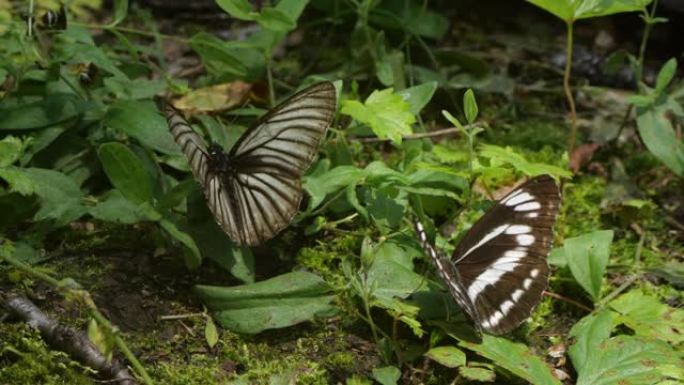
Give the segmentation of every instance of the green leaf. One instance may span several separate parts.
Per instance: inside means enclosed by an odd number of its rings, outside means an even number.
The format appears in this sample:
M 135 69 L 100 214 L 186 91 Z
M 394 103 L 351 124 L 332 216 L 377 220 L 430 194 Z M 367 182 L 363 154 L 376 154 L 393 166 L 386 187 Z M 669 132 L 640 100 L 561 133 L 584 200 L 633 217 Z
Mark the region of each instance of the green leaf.
M 453 346 L 442 346 L 430 349 L 430 350 L 424 354 L 431 359 L 449 368 L 454 368 L 466 365 L 466 358 L 465 353 L 461 350 Z
M 388 138 L 395 143 L 400 144 L 403 136 L 412 133 L 411 126 L 415 121 L 415 116 L 409 111 L 410 105 L 402 99 L 401 95 L 395 94 L 391 88 L 390 88 L 380 91 L 376 90 L 369 96 L 363 104 L 354 100 L 347 100 L 342 102 L 341 112 L 350 116 L 356 120 L 369 126 L 379 138 Z
M 165 154 L 170 155 L 179 155 L 181 152 L 170 133 L 166 120 L 161 116 L 152 102 L 143 102 L 128 100 L 124 100 L 117 103 L 110 107 L 104 117 L 103 123 L 107 126 L 123 132 L 136 139 L 141 143 L 148 147 Z
M 383 190 L 371 189 L 370 196 L 367 200 L 367 212 L 373 220 L 376 225 L 383 233 L 387 233 L 399 226 L 403 217 L 406 204 L 406 200 L 400 200 L 392 197 Z
M 22 155 L 25 145 L 22 140 L 16 137 L 9 135 L 0 140 L 0 167 L 5 167 L 10 165 L 17 161 Z
M 190 251 L 190 255 L 186 255 L 185 261 L 188 268 L 193 269 L 197 268 L 201 262 L 201 254 L 193 238 L 187 233 L 179 229 L 177 225 L 168 219 L 162 217 L 159 222 L 160 226 L 170 235 L 174 238 L 179 241 Z
M 393 366 L 388 366 L 380 368 L 376 368 L 372 370 L 373 378 L 383 385 L 396 385 L 401 376 L 401 373 L 399 369 Z
M 574 366 L 578 371 L 582 371 L 591 359 L 601 343 L 609 338 L 613 327 L 613 315 L 611 311 L 604 310 L 597 313 L 588 315 L 575 324 L 569 333 L 569 336 L 575 339 L 575 343 L 569 348 L 568 352 Z
M 672 58 L 663 65 L 657 76 L 655 88 L 655 92 L 659 93 L 663 92 L 673 79 L 677 69 L 677 62 L 676 58 Z
M 349 185 L 354 184 L 368 174 L 362 169 L 351 166 L 339 166 L 329 171 L 323 172 L 319 175 L 308 175 L 303 178 L 303 186 L 310 197 L 308 210 L 312 210 L 320 205 L 328 194 L 335 192 Z
M 572 175 L 568 170 L 548 164 L 530 162 L 510 147 L 503 147 L 492 145 L 486 145 L 484 144 L 479 146 L 478 155 L 484 158 L 489 159 L 490 167 L 496 167 L 507 164 L 511 165 L 517 170 L 529 176 L 534 176 L 546 174 L 558 177 L 571 177 Z
M 114 142 L 110 142 L 100 146 L 98 150 L 98 154 L 106 175 L 114 187 L 116 187 L 123 195 L 127 199 L 134 203 L 151 202 L 153 196 L 152 191 L 152 183 L 150 175 L 147 172 L 141 159 L 126 146 L 120 143 Z
M 232 46 L 226 42 L 204 32 L 195 35 L 191 38 L 189 43 L 190 47 L 198 53 L 206 69 L 209 73 L 219 77 L 234 77 L 242 79 L 246 79 L 252 71 L 258 72 L 265 67 L 265 60 L 261 51 L 255 46 L 249 47 L 245 45 L 241 47 Z M 254 63 L 249 63 L 254 59 Z
M 650 273 L 669 282 L 670 284 L 679 289 L 684 289 L 684 263 L 675 261 L 670 261 L 663 264 L 649 269 Z
M 241 20 L 245 20 L 249 21 L 254 20 L 255 16 L 255 12 L 253 12 L 251 4 L 246 0 L 216 0 L 217 5 L 232 16 L 236 18 Z
M 414 115 L 418 115 L 423 108 L 427 105 L 432 98 L 437 88 L 438 83 L 434 81 L 428 82 L 415 86 L 407 88 L 397 92 L 409 105 L 409 112 Z
M 640 293 L 639 291 L 633 290 L 621 296 L 610 302 L 609 306 L 614 310 L 620 314 L 616 319 L 616 323 L 621 323 L 634 330 L 635 335 L 667 341 L 674 345 L 684 342 L 684 309 L 676 309 L 662 303 L 656 298 Z
M 0 130 L 29 130 L 53 126 L 76 118 L 79 114 L 83 113 L 86 108 L 91 107 L 85 102 L 78 100 L 75 94 L 54 93 L 37 101 L 31 102 L 11 99 L 3 101 L 2 107 L 0 107 Z
M 610 248 L 613 238 L 613 230 L 601 230 L 582 235 L 578 237 L 566 239 L 564 245 L 564 251 L 568 265 L 575 279 L 591 296 L 595 302 L 600 298 L 600 291 L 606 267 L 607 266 L 610 253 Z
M 645 385 L 656 384 L 668 377 L 683 380 L 684 376 L 679 355 L 665 342 L 652 340 L 624 335 L 620 335 L 601 342 L 595 349 L 591 351 L 584 367 L 578 370 L 577 385 L 618 385 L 622 384 L 639 385 Z
M 495 372 L 487 368 L 480 367 L 462 366 L 459 370 L 460 375 L 466 379 L 474 381 L 483 382 L 494 382 L 496 377 Z
M 296 28 L 296 20 L 289 19 L 288 15 L 276 8 L 266 7 L 262 9 L 260 15 L 256 19 L 257 22 L 265 28 L 275 31 L 280 31 L 284 32 L 289 31 Z
M 215 346 L 219 338 L 217 328 L 212 318 L 207 316 L 204 332 L 206 342 L 209 347 L 212 348 Z
M 60 172 L 52 170 L 36 168 L 28 168 L 24 169 L 13 169 L 25 175 L 33 186 L 33 193 L 37 195 L 40 199 L 41 207 L 34 217 L 35 220 L 42 220 L 51 219 L 56 221 L 58 225 L 63 225 L 73 221 L 79 218 L 86 213 L 86 209 L 82 203 L 83 195 L 77 183 L 70 177 Z
M 472 89 L 468 89 L 465 93 L 463 99 L 463 106 L 466 118 L 469 124 L 472 124 L 476 120 L 478 113 L 478 108 L 474 93 Z
M 89 208 L 88 212 L 95 218 L 103 221 L 127 224 L 132 224 L 144 221 L 155 220 L 147 216 L 147 211 L 140 208 L 140 206 L 126 199 L 119 190 L 114 189 L 103 195 L 100 202 L 93 207 Z
M 517 376 L 524 379 L 534 385 L 559 385 L 562 383 L 552 374 L 551 370 L 543 360 L 531 352 L 527 346 L 519 343 L 512 342 L 504 338 L 484 334 L 482 337 L 482 343 L 478 344 L 463 340 L 459 342 L 459 345 L 475 352 L 482 356 L 492 360 L 498 366 L 502 367 Z
M 29 195 L 33 193 L 36 188 L 30 178 L 30 177 L 25 174 L 23 169 L 12 166 L 4 168 L 0 168 L 0 178 L 4 179 L 9 185 L 11 191 L 13 191 L 23 195 Z
M 334 310 L 329 302 L 335 297 L 329 293 L 331 289 L 321 278 L 314 274 L 306 272 L 292 272 L 253 284 L 230 287 L 207 286 L 201 285 L 195 288 L 197 293 L 205 304 L 214 311 L 216 320 L 224 327 L 240 333 L 253 334 L 266 330 L 287 327 L 309 320 L 318 315 L 328 315 Z
M 637 108 L 637 129 L 644 143 L 650 152 L 676 174 L 680 176 L 684 176 L 684 143 L 677 136 L 671 121 L 668 117 L 673 105 L 678 102 L 669 99 L 666 103 L 661 102 L 650 106 L 648 108 L 640 107 Z
M 108 26 L 109 28 L 113 27 L 117 25 L 123 21 L 127 15 L 128 11 L 128 0 L 114 0 L 114 17 L 112 21 Z
M 392 242 L 384 242 L 375 251 L 373 262 L 366 275 L 368 284 L 372 289 L 373 296 L 384 301 L 389 301 L 396 297 L 402 299 L 406 298 L 411 294 L 425 288 L 427 283 L 423 277 L 413 271 L 413 265 L 412 258 L 421 255 L 419 251 L 409 247 Z
M 526 0 L 531 3 L 553 14 L 567 23 L 571 23 L 579 19 L 590 18 L 609 15 L 618 13 L 639 11 L 645 8 L 652 0 Z

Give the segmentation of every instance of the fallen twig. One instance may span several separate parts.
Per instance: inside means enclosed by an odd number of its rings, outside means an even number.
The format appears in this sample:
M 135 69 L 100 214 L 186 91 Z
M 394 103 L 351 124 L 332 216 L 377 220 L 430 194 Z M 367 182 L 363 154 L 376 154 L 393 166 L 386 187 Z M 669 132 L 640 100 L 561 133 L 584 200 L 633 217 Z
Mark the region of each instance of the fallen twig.
M 88 338 L 83 332 L 61 324 L 48 316 L 27 298 L 17 295 L 11 295 L 5 302 L 5 306 L 13 315 L 37 329 L 45 341 L 54 348 L 65 352 L 75 360 L 97 371 L 102 377 L 120 385 L 137 385 L 138 383 L 125 366 L 116 360 L 109 361 Z

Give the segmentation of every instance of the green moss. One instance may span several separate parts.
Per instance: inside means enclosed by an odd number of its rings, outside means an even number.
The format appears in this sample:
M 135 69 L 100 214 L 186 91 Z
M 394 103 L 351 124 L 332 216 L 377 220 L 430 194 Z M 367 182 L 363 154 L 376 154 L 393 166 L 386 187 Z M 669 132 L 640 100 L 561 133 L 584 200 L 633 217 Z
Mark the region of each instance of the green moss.
M 94 383 L 86 374 L 88 369 L 73 361 L 64 353 L 52 350 L 45 344 L 39 333 L 25 324 L 21 323 L 14 324 L 0 323 L 0 334 L 2 338 L 0 345 L 0 378 L 3 384 L 24 385 L 54 385 L 71 384 L 75 385 L 86 384 Z
M 564 195 L 561 212 L 561 216 L 558 221 L 557 232 L 565 237 L 575 237 L 591 231 L 602 229 L 601 212 L 600 205 L 605 189 L 605 181 L 599 178 L 593 177 L 583 177 L 573 183 L 568 183 L 563 190 Z

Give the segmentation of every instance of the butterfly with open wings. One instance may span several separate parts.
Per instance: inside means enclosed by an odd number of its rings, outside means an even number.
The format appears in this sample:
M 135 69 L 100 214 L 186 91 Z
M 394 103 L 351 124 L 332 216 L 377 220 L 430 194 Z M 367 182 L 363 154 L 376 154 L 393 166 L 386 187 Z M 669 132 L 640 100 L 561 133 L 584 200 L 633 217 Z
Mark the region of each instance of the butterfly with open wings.
M 219 145 L 213 143 L 207 146 L 205 142 L 173 107 L 167 105 L 165 112 L 172 135 L 189 161 L 190 168 L 202 187 L 209 207 L 217 222 L 233 241 L 241 245 L 257 245 L 273 237 L 288 225 L 298 210 L 302 196 L 301 177 L 311 164 L 318 151 L 319 145 L 331 123 L 336 106 L 336 92 L 331 82 L 322 82 L 300 91 L 271 110 L 246 131 L 227 154 Z
M 493 334 L 504 334 L 514 329 L 528 317 L 540 301 L 548 282 L 549 268 L 546 259 L 552 246 L 553 230 L 561 200 L 560 189 L 552 177 L 545 175 L 533 178 L 516 188 L 500 200 L 477 221 L 462 239 L 450 259 L 438 250 L 429 242 L 424 227 L 419 221 L 415 221 L 415 228 L 424 251 L 435 263 L 438 274 L 446 284 L 455 300 L 473 320 L 477 328 Z

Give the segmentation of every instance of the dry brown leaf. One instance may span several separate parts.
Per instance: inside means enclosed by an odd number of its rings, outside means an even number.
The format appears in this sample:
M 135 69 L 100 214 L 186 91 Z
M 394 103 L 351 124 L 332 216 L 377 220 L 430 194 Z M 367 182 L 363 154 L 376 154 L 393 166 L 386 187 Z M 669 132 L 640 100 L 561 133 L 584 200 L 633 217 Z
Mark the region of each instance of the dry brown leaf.
M 247 101 L 252 85 L 238 80 L 228 83 L 219 84 L 194 90 L 184 96 L 173 101 L 172 103 L 175 108 L 184 112 L 186 116 L 193 115 L 200 113 L 207 113 L 223 111 L 237 107 L 243 104 Z

